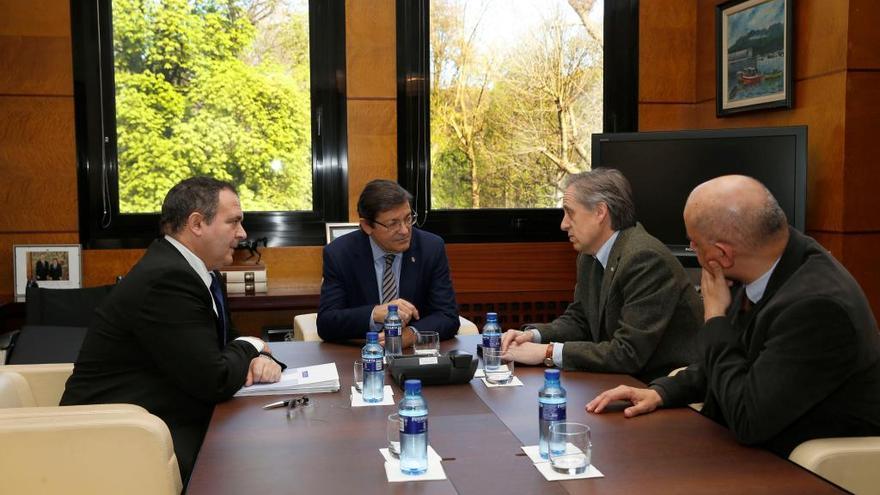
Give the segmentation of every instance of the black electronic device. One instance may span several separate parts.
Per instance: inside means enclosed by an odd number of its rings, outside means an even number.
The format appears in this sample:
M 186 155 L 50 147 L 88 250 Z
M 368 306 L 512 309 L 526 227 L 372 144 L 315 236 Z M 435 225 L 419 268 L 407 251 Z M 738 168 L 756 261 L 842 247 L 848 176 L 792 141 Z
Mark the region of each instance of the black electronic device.
M 801 231 L 806 227 L 807 126 L 783 127 L 594 134 L 592 144 L 592 167 L 617 168 L 626 176 L 631 185 L 638 219 L 648 232 L 666 244 L 687 265 L 696 265 L 695 255 L 687 250 L 689 244 L 682 217 L 685 201 L 694 187 L 714 177 L 731 174 L 748 175 L 762 182 L 776 198 L 792 226 Z
M 389 363 L 389 368 L 394 381 L 401 386 L 408 379 L 420 379 L 423 385 L 442 385 L 467 383 L 472 379 L 477 367 L 478 360 L 468 353 L 454 350 L 444 355 L 436 356 L 414 355 L 401 356 L 392 358 Z

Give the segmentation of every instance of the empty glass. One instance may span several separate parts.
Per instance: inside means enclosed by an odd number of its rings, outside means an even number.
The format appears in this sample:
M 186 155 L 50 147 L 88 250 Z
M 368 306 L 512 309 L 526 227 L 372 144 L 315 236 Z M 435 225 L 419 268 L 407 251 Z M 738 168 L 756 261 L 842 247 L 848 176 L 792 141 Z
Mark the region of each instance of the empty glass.
M 435 356 L 439 356 L 439 336 L 437 332 L 429 331 L 420 331 L 416 333 L 414 345 L 414 352 L 416 355 Z
M 584 473 L 591 462 L 591 451 L 590 428 L 583 424 L 571 422 L 564 422 L 550 425 L 550 443 L 549 454 L 551 466 L 554 471 L 571 475 Z
M 506 384 L 512 381 L 514 374 L 514 361 L 508 357 L 505 357 L 500 349 L 484 347 L 483 352 L 483 358 L 485 377 L 487 382 L 494 384 Z M 497 365 L 488 365 L 485 363 L 500 363 Z
M 363 393 L 362 389 L 363 383 L 363 364 L 361 360 L 355 360 L 353 366 L 353 384 L 355 388 L 358 393 Z
M 399 414 L 395 413 L 388 416 L 387 421 L 387 433 L 388 449 L 391 456 L 395 458 L 399 458 L 400 450 L 400 431 L 403 427 L 403 425 Z

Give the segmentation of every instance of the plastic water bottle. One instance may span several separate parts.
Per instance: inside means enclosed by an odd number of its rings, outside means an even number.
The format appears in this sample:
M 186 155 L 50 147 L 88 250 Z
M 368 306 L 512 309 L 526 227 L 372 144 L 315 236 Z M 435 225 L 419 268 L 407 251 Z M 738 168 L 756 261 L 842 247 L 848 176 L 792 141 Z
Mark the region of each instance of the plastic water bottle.
M 544 374 L 545 378 L 544 386 L 538 391 L 539 413 L 539 453 L 542 458 L 549 458 L 549 450 L 552 449 L 556 454 L 565 451 L 565 446 L 549 445 L 550 425 L 566 421 L 566 392 L 560 383 L 560 371 L 556 369 L 547 369 Z
M 486 323 L 483 328 L 482 332 L 483 348 L 489 348 L 500 349 L 501 345 L 501 328 L 497 320 L 497 313 L 492 312 L 488 312 L 486 316 Z M 493 369 L 500 367 L 500 357 L 488 358 L 484 352 L 484 364 L 487 369 Z
M 384 320 L 385 344 L 385 352 L 386 356 L 396 357 L 403 354 L 402 343 L 402 321 L 398 314 L 398 305 L 389 304 L 388 307 L 388 312 Z
M 402 429 L 400 433 L 400 466 L 402 474 L 415 475 L 426 473 L 428 467 L 427 453 L 428 441 L 428 411 L 426 402 L 421 394 L 421 381 L 417 379 L 409 379 L 404 382 L 405 391 L 403 399 L 399 403 L 399 414 L 402 421 Z
M 383 357 L 384 351 L 381 345 L 378 344 L 378 336 L 377 332 L 367 332 L 367 342 L 362 351 L 363 379 L 362 394 L 364 402 L 373 403 L 383 401 L 384 391 L 384 372 Z

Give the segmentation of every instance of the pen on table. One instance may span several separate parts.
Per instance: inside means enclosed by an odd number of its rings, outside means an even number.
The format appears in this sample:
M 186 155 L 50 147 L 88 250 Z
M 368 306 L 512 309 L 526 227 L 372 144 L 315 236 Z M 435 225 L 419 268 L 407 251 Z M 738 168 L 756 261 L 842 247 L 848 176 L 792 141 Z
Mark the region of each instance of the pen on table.
M 288 400 L 283 400 L 274 402 L 267 404 L 262 407 L 264 409 L 270 409 L 288 406 L 291 401 L 291 399 L 286 399 Z
M 295 397 L 288 399 L 274 402 L 264 405 L 262 409 L 270 409 L 291 406 L 289 407 L 305 406 L 309 405 L 309 397 L 305 396 L 300 397 Z

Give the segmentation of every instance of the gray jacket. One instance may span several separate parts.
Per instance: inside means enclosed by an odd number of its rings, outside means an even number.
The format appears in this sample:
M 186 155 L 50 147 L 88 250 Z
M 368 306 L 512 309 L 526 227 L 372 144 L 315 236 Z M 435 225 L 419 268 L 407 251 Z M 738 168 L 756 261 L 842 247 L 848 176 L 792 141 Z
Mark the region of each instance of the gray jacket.
M 601 281 L 595 280 L 598 275 L 595 265 L 601 266 L 593 256 L 581 254 L 577 262 L 578 276 L 573 301 L 561 316 L 550 323 L 532 325 L 540 331 L 542 342 L 563 342 L 563 364 L 566 369 L 630 374 L 645 381 L 667 374 L 670 370 L 689 364 L 698 358 L 696 335 L 702 323 L 702 305 L 698 294 L 689 281 L 683 268 L 666 247 L 638 225 L 621 231 L 611 250 Z

